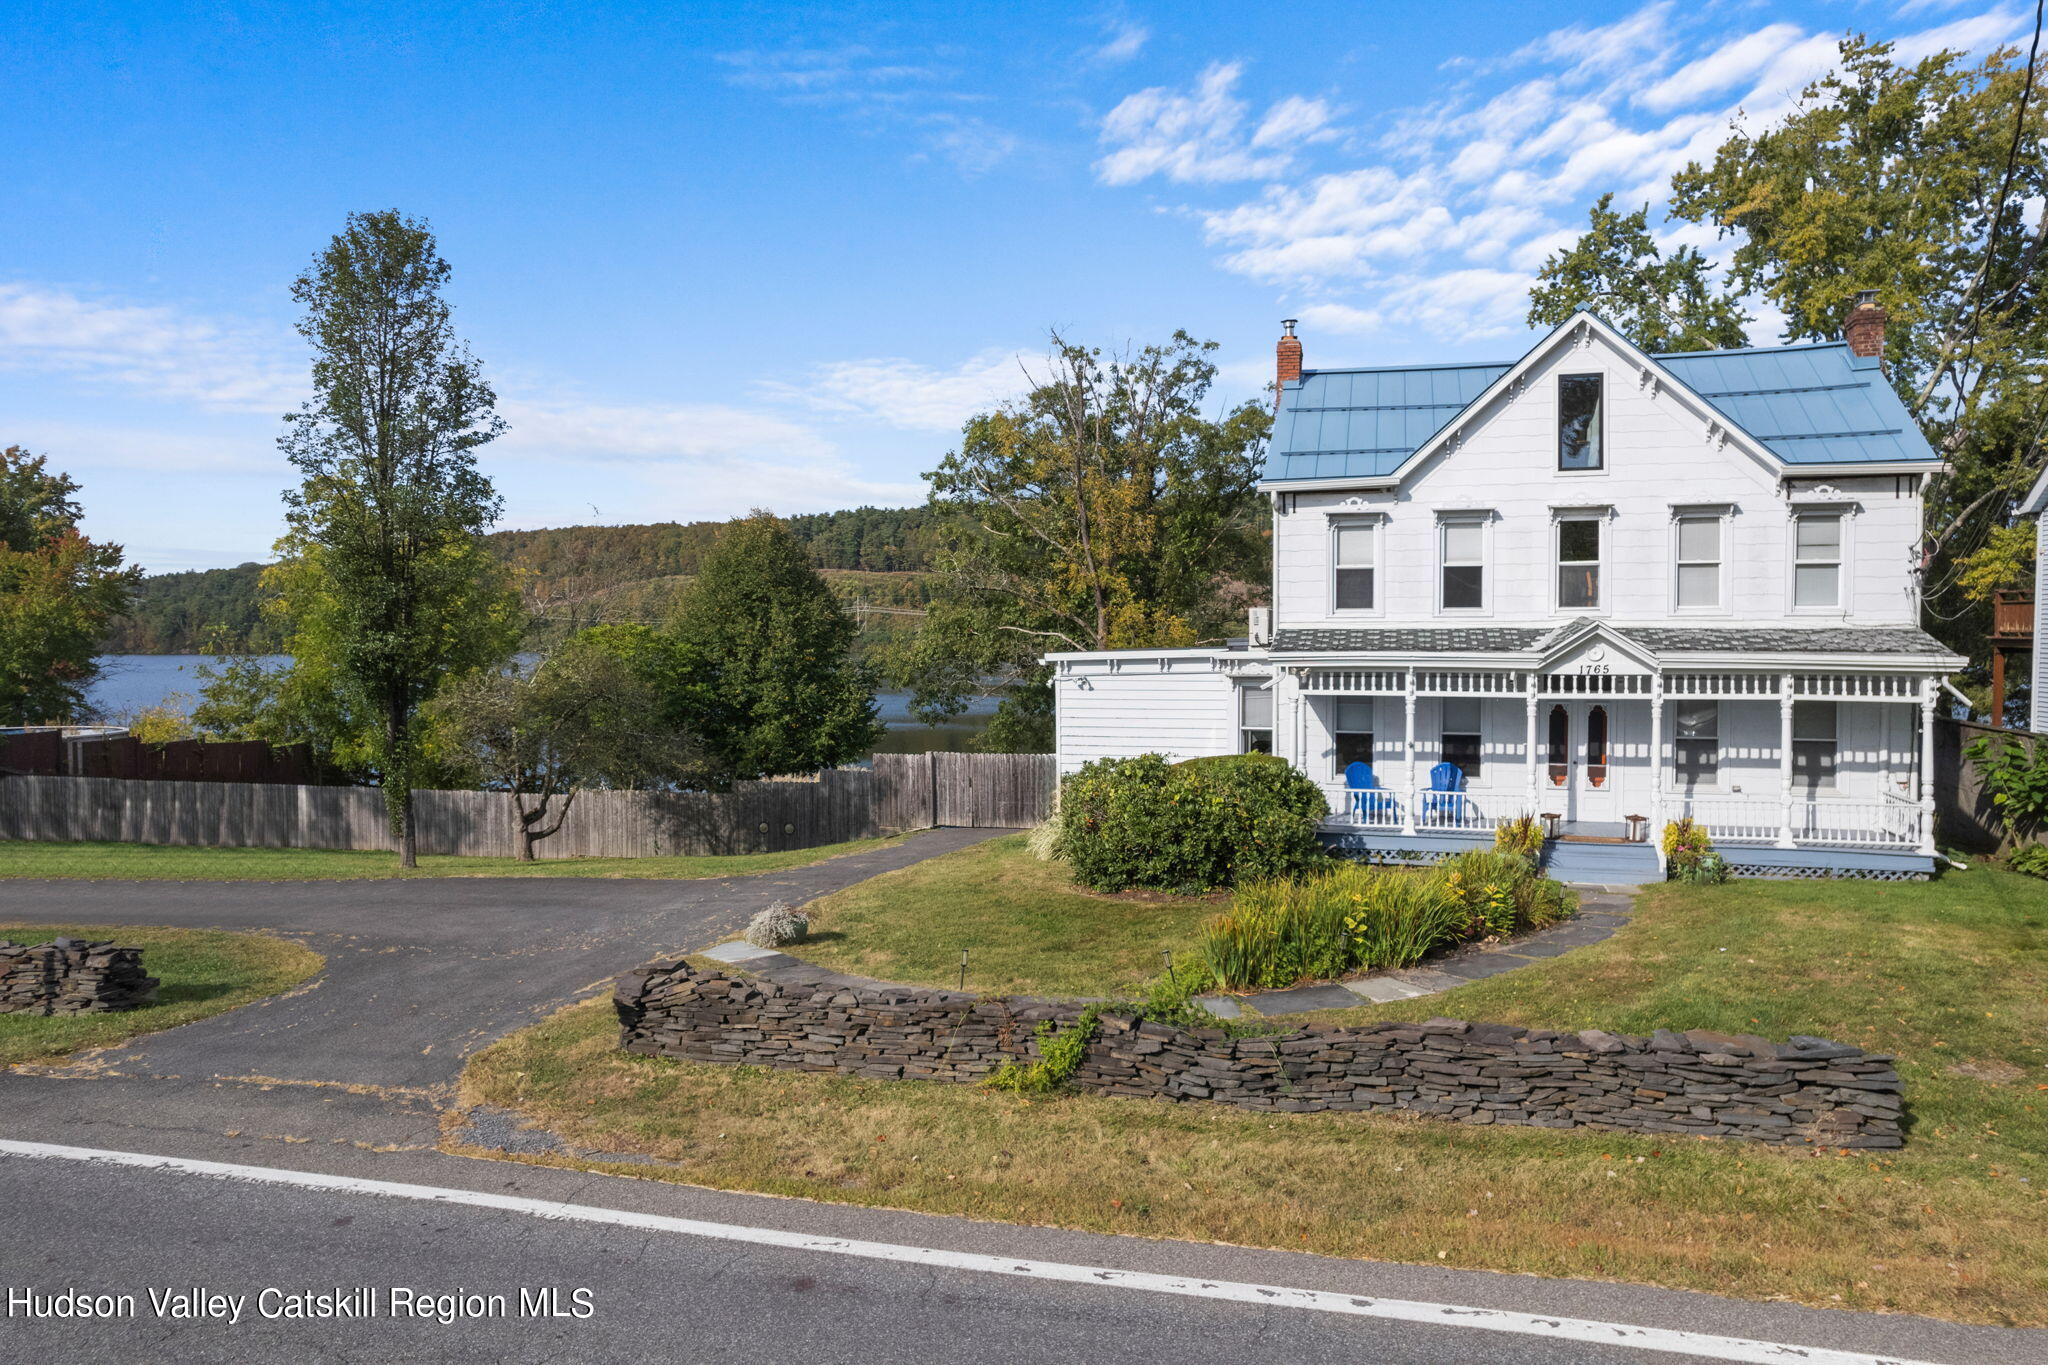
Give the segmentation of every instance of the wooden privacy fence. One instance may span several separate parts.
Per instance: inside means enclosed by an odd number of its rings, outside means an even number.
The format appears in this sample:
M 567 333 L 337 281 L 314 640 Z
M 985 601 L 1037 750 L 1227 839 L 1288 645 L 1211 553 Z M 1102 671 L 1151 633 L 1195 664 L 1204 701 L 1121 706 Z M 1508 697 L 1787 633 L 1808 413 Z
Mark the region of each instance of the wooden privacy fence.
M 1050 811 L 1055 780 L 1051 755 L 877 754 L 870 767 L 833 769 L 807 778 L 742 783 L 729 793 L 583 792 L 560 832 L 535 846 L 539 858 L 731 854 L 799 849 L 939 825 L 993 828 L 1033 825 Z M 53 776 L 0 778 L 0 840 L 105 841 L 172 845 L 390 850 L 381 790 L 366 788 Z M 415 795 L 416 832 L 421 853 L 491 856 L 516 855 L 518 822 L 511 796 L 501 792 L 421 791 Z
M 2013 741 L 2036 745 L 2048 738 L 2038 733 L 1940 717 L 1935 726 L 1936 753 L 1933 771 L 1937 826 L 1943 845 L 1985 851 L 1997 848 L 2005 826 L 1999 811 L 1974 764 L 1965 757 L 1965 750 L 1979 739 L 2002 735 Z M 2044 836 L 2037 835 L 2034 842 L 2042 842 Z

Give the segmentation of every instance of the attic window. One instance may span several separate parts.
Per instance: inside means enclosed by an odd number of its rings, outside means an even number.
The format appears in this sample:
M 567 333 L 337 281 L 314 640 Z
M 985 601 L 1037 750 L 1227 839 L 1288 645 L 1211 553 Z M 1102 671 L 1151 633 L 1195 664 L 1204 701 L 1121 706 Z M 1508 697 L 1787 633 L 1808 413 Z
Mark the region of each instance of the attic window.
M 1602 406 L 1602 376 L 1595 374 L 1560 376 L 1558 392 L 1559 432 L 1558 469 L 1588 471 L 1604 469 Z

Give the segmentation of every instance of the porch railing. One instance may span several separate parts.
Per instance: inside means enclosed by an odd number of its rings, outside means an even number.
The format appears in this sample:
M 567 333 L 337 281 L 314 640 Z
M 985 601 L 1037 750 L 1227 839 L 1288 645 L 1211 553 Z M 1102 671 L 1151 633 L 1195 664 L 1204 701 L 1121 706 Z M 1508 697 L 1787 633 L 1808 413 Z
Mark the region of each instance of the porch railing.
M 1368 829 L 1400 830 L 1407 827 L 1411 818 L 1417 832 L 1490 832 L 1501 823 L 1530 813 L 1525 794 L 1489 792 L 1446 792 L 1430 790 L 1352 789 L 1332 783 L 1323 787 L 1332 822 Z
M 1917 803 L 1888 794 L 1876 798 L 1796 799 L 1790 805 L 1789 829 L 1794 844 L 1914 848 L 1920 845 L 1924 813 Z M 1689 817 L 1705 827 L 1715 841 L 1777 844 L 1788 827 L 1786 804 L 1776 798 L 1740 795 L 1666 796 L 1666 819 Z
M 1518 793 L 1382 789 L 1354 790 L 1335 783 L 1323 785 L 1332 823 L 1363 829 L 1398 831 L 1411 827 L 1418 832 L 1490 832 L 1502 822 L 1531 813 L 1526 797 Z M 1916 802 L 1889 794 L 1876 798 L 1802 799 L 1792 802 L 1789 825 L 1794 844 L 1804 845 L 1912 848 L 1920 845 L 1924 813 Z M 1660 819 L 1688 817 L 1705 826 L 1717 843 L 1776 844 L 1786 831 L 1787 805 L 1775 797 L 1739 794 L 1686 796 L 1666 793 Z

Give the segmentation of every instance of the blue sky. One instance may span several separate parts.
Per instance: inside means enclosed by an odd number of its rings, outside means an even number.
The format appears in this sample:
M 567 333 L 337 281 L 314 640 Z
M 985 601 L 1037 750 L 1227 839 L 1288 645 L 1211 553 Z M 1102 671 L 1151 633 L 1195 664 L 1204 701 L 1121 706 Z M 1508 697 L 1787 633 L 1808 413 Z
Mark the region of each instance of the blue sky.
M 349 210 L 395 206 L 430 219 L 452 264 L 459 327 L 491 372 L 514 432 L 483 452 L 513 527 L 643 521 L 912 502 L 967 415 L 1018 390 L 1051 328 L 1106 347 L 1187 330 L 1222 343 L 1219 406 L 1267 382 L 1278 318 L 1300 315 L 1309 365 L 1515 356 L 1528 278 L 1601 192 L 1659 202 L 1672 170 L 1711 151 L 1734 116 L 1765 123 L 1827 62 L 1845 29 L 1896 40 L 1908 56 L 1947 46 L 1981 52 L 2028 29 L 2018 0 L 1901 3 L 1036 5 L 886 3 L 812 8 L 689 4 L 14 3 L 1 33 L 0 438 L 46 454 L 84 483 L 90 533 L 122 542 L 152 572 L 265 558 L 288 473 L 272 441 L 305 385 L 288 284 Z

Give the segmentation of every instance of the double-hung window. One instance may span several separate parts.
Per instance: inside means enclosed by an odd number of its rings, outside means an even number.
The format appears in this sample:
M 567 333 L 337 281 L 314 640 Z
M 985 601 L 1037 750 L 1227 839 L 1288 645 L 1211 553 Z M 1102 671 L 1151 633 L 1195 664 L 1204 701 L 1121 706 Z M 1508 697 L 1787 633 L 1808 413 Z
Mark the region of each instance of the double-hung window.
M 1595 518 L 1575 517 L 1556 522 L 1557 558 L 1557 598 L 1560 609 L 1596 609 L 1600 606 L 1601 546 L 1601 522 Z
M 1274 695 L 1271 689 L 1255 686 L 1240 686 L 1238 690 L 1240 713 L 1240 752 L 1267 754 L 1273 753 Z
M 1602 376 L 1598 374 L 1560 375 L 1558 382 L 1558 469 L 1569 471 L 1597 471 L 1604 467 L 1602 404 Z
M 1794 703 L 1792 727 L 1794 789 L 1808 795 L 1835 789 L 1838 746 L 1837 735 L 1837 703 L 1830 701 L 1799 701 Z
M 1723 521 L 1719 515 L 1678 515 L 1675 524 L 1674 604 L 1680 610 L 1715 610 L 1721 607 Z
M 1446 611 L 1483 610 L 1485 606 L 1485 559 L 1486 525 L 1477 517 L 1444 520 L 1439 527 L 1441 564 L 1441 608 Z
M 1718 702 L 1709 700 L 1681 699 L 1675 705 L 1674 765 L 1677 781 L 1685 792 L 1689 793 L 1698 787 L 1713 787 L 1717 782 L 1720 747 Z
M 1462 770 L 1468 783 L 1478 780 L 1481 773 L 1483 743 L 1482 700 L 1475 698 L 1445 698 L 1441 703 L 1441 761 L 1453 764 Z
M 1841 513 L 1801 513 L 1794 518 L 1793 575 L 1793 605 L 1795 609 L 1815 609 L 1836 608 L 1842 605 L 1843 518 Z
M 1374 702 L 1368 697 L 1336 700 L 1333 707 L 1332 723 L 1335 767 L 1340 777 L 1353 762 L 1369 764 L 1373 763 Z
M 1333 591 L 1333 608 L 1337 611 L 1371 611 L 1375 605 L 1376 529 L 1370 521 L 1339 521 L 1332 525 Z

